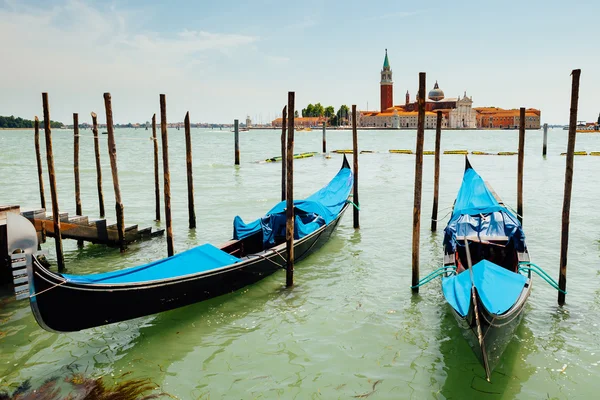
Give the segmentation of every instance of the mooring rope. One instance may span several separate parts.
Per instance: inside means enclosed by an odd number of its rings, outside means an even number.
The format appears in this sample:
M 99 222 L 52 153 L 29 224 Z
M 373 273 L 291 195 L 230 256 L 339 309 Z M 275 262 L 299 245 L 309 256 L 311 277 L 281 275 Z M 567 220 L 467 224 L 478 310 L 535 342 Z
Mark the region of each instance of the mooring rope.
M 559 285 L 549 274 L 536 264 L 529 262 L 519 262 L 518 272 L 534 272 L 538 274 L 543 280 L 555 289 L 564 294 L 567 294 L 567 292 L 560 289 Z
M 42 294 L 46 292 L 64 284 L 68 282 L 69 281 L 65 280 L 61 282 L 39 292 L 34 293 L 29 296 L 29 298 L 32 298 Z

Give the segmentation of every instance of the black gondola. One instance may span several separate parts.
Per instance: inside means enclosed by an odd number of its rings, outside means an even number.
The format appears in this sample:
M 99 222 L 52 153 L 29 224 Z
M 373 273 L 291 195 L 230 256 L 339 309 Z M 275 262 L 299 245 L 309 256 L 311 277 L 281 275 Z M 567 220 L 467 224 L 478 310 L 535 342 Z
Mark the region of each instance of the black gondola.
M 169 258 L 144 265 L 107 273 L 87 275 L 71 275 L 54 273 L 43 267 L 35 255 L 28 256 L 27 274 L 29 283 L 28 295 L 33 313 L 40 326 L 47 330 L 57 332 L 70 332 L 123 321 L 185 306 L 231 292 L 258 281 L 280 269 L 285 268 L 287 257 L 285 238 L 285 202 L 280 202 L 263 217 L 246 225 L 237 216 L 234 222 L 234 239 L 218 247 L 207 244 L 193 248 Z M 345 156 L 342 167 L 329 184 L 305 200 L 295 201 L 295 234 L 294 247 L 295 261 L 299 261 L 323 245 L 334 231 L 347 207 L 353 183 L 353 175 Z
M 443 293 L 460 328 L 485 370 L 488 379 L 522 319 L 524 308 L 532 287 L 531 271 L 525 267 L 521 268 L 521 264 L 529 265 L 529 256 L 522 227 L 516 215 L 510 211 L 474 170 L 466 158 L 466 166 L 462 184 L 456 199 L 451 218 L 444 232 L 444 276 L 442 280 Z

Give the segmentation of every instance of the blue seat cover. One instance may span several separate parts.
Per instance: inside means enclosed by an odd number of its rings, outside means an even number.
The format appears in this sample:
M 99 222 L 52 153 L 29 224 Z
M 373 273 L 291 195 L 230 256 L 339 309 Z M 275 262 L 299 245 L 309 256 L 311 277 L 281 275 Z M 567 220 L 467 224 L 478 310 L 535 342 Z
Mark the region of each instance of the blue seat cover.
M 303 200 L 294 200 L 294 206 L 296 213 L 295 221 L 294 238 L 299 239 L 313 232 L 322 226 L 330 223 L 336 218 L 346 203 L 353 185 L 353 174 L 350 168 L 344 167 L 338 173 L 327 185 L 312 195 Z M 245 224 L 239 216 L 235 216 L 233 239 L 240 240 L 261 231 L 265 248 L 270 247 L 275 244 L 275 236 L 285 236 L 285 230 L 286 218 L 285 214 L 286 202 L 282 201 L 277 204 L 262 217 L 254 221 Z
M 497 314 L 502 314 L 509 310 L 517 301 L 527 281 L 526 277 L 503 268 L 487 260 L 482 260 L 473 266 L 473 280 L 479 296 L 484 306 L 490 313 Z M 467 270 L 453 276 L 442 278 L 442 290 L 447 302 L 462 316 L 466 316 L 470 307 L 472 298 L 471 293 L 471 289 L 472 285 L 469 271 Z
M 137 283 L 146 282 L 188 275 L 215 269 L 236 263 L 240 261 L 240 259 L 225 252 L 210 244 L 203 244 L 170 257 L 139 266 L 106 273 L 83 275 L 77 275 L 61 274 L 67 281 L 80 284 L 108 284 Z

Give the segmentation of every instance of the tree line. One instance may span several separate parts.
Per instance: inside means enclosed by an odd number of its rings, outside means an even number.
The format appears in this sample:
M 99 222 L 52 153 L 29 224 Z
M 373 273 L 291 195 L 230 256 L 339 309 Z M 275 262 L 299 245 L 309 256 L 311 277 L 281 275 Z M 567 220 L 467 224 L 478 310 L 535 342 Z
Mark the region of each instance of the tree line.
M 14 116 L 7 117 L 5 116 L 0 116 L 0 128 L 20 128 L 25 129 L 34 127 L 34 121 L 20 118 L 20 117 L 15 118 Z M 50 121 L 51 128 L 60 128 L 64 125 L 60 122 L 54 121 Z M 40 127 L 43 127 L 43 121 L 39 121 Z
M 306 108 L 302 109 L 302 117 L 323 117 L 327 118 L 328 125 L 335 126 L 333 125 L 349 124 L 349 109 L 347 105 L 341 105 L 336 113 L 333 106 L 324 107 L 319 103 L 313 104 L 308 104 Z

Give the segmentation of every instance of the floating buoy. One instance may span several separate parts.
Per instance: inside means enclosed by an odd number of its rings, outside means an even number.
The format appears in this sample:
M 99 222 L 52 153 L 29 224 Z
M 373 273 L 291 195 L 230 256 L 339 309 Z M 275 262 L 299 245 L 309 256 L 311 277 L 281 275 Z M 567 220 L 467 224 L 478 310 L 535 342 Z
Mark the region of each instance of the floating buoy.
M 435 151 L 423 151 L 423 155 L 435 155 Z
M 587 155 L 589 154 L 585 151 L 575 151 L 573 154 L 576 156 L 582 156 Z M 561 156 L 566 156 L 567 153 L 561 153 Z
M 593 151 L 588 154 L 591 156 L 600 156 L 600 151 Z
M 493 155 L 493 153 L 491 153 L 480 151 L 472 151 L 471 154 L 474 155 Z
M 298 159 L 312 157 L 318 152 L 304 152 L 306 153 L 302 153 L 294 154 L 293 159 Z M 278 162 L 282 161 L 282 157 L 281 156 L 277 156 L 277 157 L 270 158 L 265 160 L 265 162 Z
M 504 156 L 508 156 L 515 155 L 519 154 L 516 152 L 498 152 L 497 155 Z
M 339 150 L 335 150 L 333 151 L 334 153 L 343 154 L 353 154 L 353 150 L 349 149 L 343 149 Z
M 367 153 L 365 154 L 375 153 L 375 151 L 365 150 L 361 151 L 360 150 L 360 154 L 364 154 Z
M 413 152 L 412 150 L 404 149 L 391 149 L 390 148 L 389 153 L 404 154 L 413 154 Z
M 468 151 L 466 150 L 445 150 L 443 154 L 450 154 L 463 155 L 467 155 L 468 153 Z

